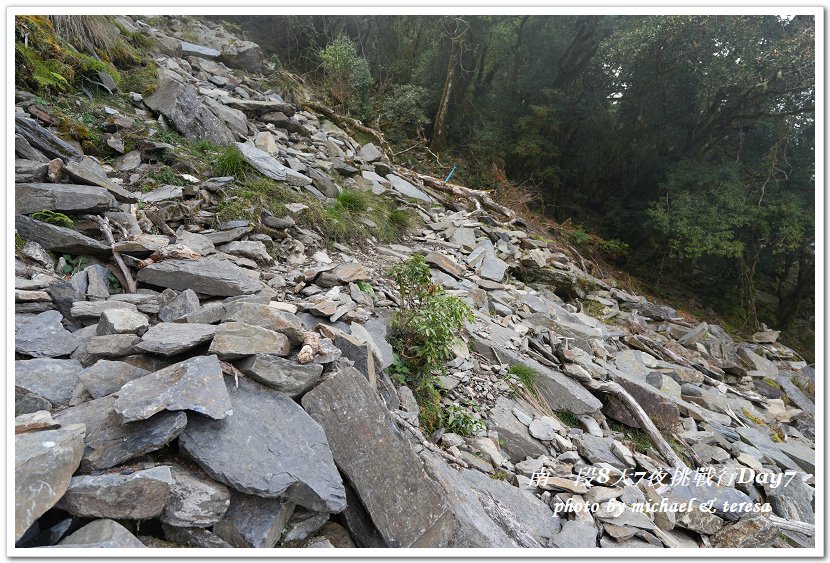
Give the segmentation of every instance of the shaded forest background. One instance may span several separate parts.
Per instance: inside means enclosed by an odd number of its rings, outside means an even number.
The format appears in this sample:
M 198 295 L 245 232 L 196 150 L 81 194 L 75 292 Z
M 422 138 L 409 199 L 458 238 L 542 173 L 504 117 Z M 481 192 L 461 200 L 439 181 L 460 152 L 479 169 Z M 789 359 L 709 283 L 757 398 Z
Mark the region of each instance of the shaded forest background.
M 326 92 L 332 106 L 383 132 L 411 165 L 444 177 L 457 164 L 452 180 L 476 188 L 492 188 L 505 179 L 525 190 L 535 212 L 558 222 L 573 245 L 598 256 L 642 280 L 651 292 L 682 308 L 717 315 L 730 330 L 753 332 L 762 323 L 785 332 L 785 340 L 811 358 L 814 333 L 814 172 L 815 41 L 813 17 L 742 16 L 261 16 L 217 17 L 262 46 L 275 64 Z

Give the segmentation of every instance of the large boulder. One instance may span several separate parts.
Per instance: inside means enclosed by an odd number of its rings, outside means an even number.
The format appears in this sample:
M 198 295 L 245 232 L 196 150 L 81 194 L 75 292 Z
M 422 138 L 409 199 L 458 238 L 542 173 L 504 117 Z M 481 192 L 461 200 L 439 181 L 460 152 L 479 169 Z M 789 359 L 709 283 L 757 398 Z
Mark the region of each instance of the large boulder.
M 14 443 L 15 465 L 15 541 L 19 540 L 24 533 L 37 519 L 58 502 L 68 487 L 73 474 L 78 467 L 84 450 L 84 434 L 86 429 L 83 424 L 67 424 L 58 429 L 28 432 L 16 435 Z
M 387 545 L 391 547 L 445 547 L 452 532 L 453 520 L 439 485 L 426 474 L 419 458 L 408 442 L 392 429 L 394 424 L 380 398 L 363 375 L 353 368 L 342 368 L 331 378 L 319 384 L 302 398 L 303 407 L 324 427 L 337 465 L 347 477 Z
M 234 413 L 220 421 L 194 415 L 179 439 L 181 449 L 215 479 L 241 492 L 269 498 L 282 497 L 317 511 L 334 513 L 342 511 L 345 506 L 345 491 L 322 428 L 287 395 L 243 377 L 239 379 L 238 388 L 232 377 L 225 380 Z
M 160 72 L 158 88 L 154 94 L 143 101 L 151 109 L 161 114 L 171 122 L 182 135 L 191 140 L 205 139 L 220 145 L 230 145 L 236 137 L 199 99 L 195 88 L 178 80 L 173 74 L 166 72 Z
M 137 276 L 138 281 L 157 286 L 183 291 L 190 288 L 197 293 L 216 296 L 234 296 L 254 293 L 262 288 L 262 284 L 250 276 L 241 268 L 226 260 L 165 260 L 150 265 L 140 270 Z

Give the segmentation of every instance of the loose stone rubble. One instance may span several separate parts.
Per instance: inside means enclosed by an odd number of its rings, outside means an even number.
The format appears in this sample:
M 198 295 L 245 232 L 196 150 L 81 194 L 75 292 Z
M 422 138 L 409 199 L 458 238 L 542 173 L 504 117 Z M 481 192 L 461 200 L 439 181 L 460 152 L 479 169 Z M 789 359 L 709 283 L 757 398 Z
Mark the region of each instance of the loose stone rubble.
M 446 208 L 424 186 L 402 177 L 376 144 L 361 145 L 335 124 L 261 88 L 257 73 L 270 68 L 257 45 L 237 38 L 220 26 L 177 17 L 160 30 L 141 18 L 118 17 L 123 26 L 159 40 L 160 88 L 150 98 L 134 95 L 133 114 L 115 112 L 127 128 L 138 121 L 175 129 L 185 137 L 237 145 L 257 171 L 328 202 L 341 188 L 327 173 L 338 169 L 343 185 L 390 194 L 424 221 L 402 244 L 343 246 L 299 226 L 290 215 L 220 224 L 215 217 L 218 190 L 232 194 L 234 178 L 195 178 L 142 195 L 135 185 L 158 142 L 119 157 L 113 165 L 99 164 L 30 116 L 30 95 L 16 95 L 16 230 L 25 243 L 15 260 L 15 539 L 19 547 L 524 547 L 540 548 L 720 547 L 809 547 L 815 542 L 815 371 L 777 340 L 777 331 L 760 331 L 748 342 L 737 342 L 717 325 L 690 322 L 669 307 L 647 301 L 585 271 L 551 242 L 482 209 Z M 385 332 L 399 297 L 386 274 L 389 264 L 414 253 L 425 255 L 435 282 L 468 303 L 474 312 L 440 378 L 442 403 L 481 423 L 470 436 L 442 429 L 431 436 L 417 435 L 418 409 L 411 390 L 388 376 L 394 354 Z M 102 239 L 94 226 L 56 226 L 29 216 L 45 208 L 75 216 L 105 215 L 115 225 L 115 246 Z M 629 393 L 686 464 L 688 475 L 665 459 L 611 383 Z M 113 248 L 124 258 L 137 284 L 137 292 L 109 294 Z M 704 468 L 739 480 L 716 485 L 697 482 Z M 512 367 L 521 364 L 536 374 L 524 382 Z M 164 215 L 165 233 L 142 208 Z M 88 256 L 82 268 L 64 257 Z

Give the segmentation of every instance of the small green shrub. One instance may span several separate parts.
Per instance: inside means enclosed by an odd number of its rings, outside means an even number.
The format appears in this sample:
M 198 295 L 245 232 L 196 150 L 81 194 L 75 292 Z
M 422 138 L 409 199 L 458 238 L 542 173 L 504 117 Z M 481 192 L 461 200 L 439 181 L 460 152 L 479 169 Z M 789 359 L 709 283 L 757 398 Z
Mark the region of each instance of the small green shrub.
M 373 81 L 368 62 L 358 55 L 355 43 L 348 37 L 341 35 L 327 45 L 319 54 L 324 75 L 324 79 L 330 96 L 336 104 L 340 105 L 350 112 L 361 118 L 368 117 L 369 109 L 369 95 Z
M 236 178 L 240 178 L 246 174 L 248 165 L 243 156 L 239 148 L 235 145 L 229 145 L 222 150 L 216 162 L 216 172 L 223 176 L 232 176 Z
M 576 230 L 568 232 L 566 236 L 570 243 L 576 246 L 583 246 L 587 244 L 590 238 L 590 235 L 580 228 Z
M 181 180 L 173 170 L 168 165 L 160 165 L 157 169 L 148 173 L 148 178 L 152 179 L 157 185 L 177 185 L 181 184 Z
M 388 95 L 381 98 L 377 112 L 380 124 L 384 131 L 396 139 L 414 138 L 416 132 L 430 121 L 423 108 L 424 104 L 429 100 L 429 94 L 426 88 L 410 84 L 395 84 Z
M 75 228 L 75 222 L 65 214 L 49 210 L 42 210 L 31 215 L 32 218 L 55 225 L 68 228 Z
M 574 428 L 581 428 L 581 425 L 577 417 L 571 413 L 564 411 L 556 411 L 555 413 L 557 417 L 561 422 L 567 426 Z
M 435 387 L 435 372 L 442 372 L 445 368 L 444 364 L 453 357 L 452 346 L 466 321 L 474 320 L 473 313 L 463 301 L 446 293 L 442 286 L 431 283 L 430 270 L 423 256 L 416 254 L 392 267 L 388 273 L 398 286 L 400 306 L 391 319 L 390 336 L 396 353 L 406 368 L 405 378 L 422 410 L 429 414 L 422 417 L 421 424 L 429 433 L 434 430 L 441 417 L 437 421 L 433 415 L 436 407 L 440 410 L 440 396 Z
M 474 416 L 458 405 L 450 405 L 443 413 L 442 424 L 448 432 L 452 432 L 464 436 L 468 436 L 477 435 L 486 430 L 485 424 L 478 418 Z
M 538 375 L 536 371 L 529 367 L 522 364 L 514 364 L 508 369 L 508 373 L 516 376 L 525 388 L 532 393 L 536 395 L 535 380 Z
M 609 419 L 609 427 L 616 432 L 621 432 L 631 443 L 634 450 L 641 453 L 645 453 L 650 449 L 654 449 L 654 444 L 645 432 L 641 429 L 631 427 Z
M 75 257 L 65 254 L 63 256 L 65 263 L 63 270 L 64 275 L 74 275 L 89 266 L 89 258 L 86 256 L 79 256 Z

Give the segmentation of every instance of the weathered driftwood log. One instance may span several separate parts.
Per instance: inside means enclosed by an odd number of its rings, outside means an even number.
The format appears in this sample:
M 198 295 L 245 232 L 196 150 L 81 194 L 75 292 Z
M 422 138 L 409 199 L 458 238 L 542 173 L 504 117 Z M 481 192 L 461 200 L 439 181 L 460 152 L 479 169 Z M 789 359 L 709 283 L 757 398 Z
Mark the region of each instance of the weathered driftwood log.
M 641 429 L 648 435 L 657 450 L 664 459 L 675 468 L 683 469 L 688 467 L 671 447 L 644 410 L 630 394 L 621 386 L 615 382 L 607 381 L 592 380 L 588 382 L 581 382 L 583 386 L 589 389 L 613 395 L 620 399 L 640 425 Z
M 303 345 L 298 355 L 298 363 L 305 364 L 310 363 L 320 349 L 320 336 L 317 332 L 309 331 L 304 333 L 303 340 Z
M 809 536 L 814 537 L 816 533 L 816 528 L 814 524 L 797 521 L 793 521 L 773 515 L 769 516 L 770 521 L 782 530 L 795 532 Z

